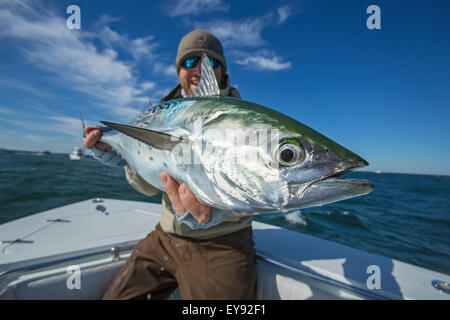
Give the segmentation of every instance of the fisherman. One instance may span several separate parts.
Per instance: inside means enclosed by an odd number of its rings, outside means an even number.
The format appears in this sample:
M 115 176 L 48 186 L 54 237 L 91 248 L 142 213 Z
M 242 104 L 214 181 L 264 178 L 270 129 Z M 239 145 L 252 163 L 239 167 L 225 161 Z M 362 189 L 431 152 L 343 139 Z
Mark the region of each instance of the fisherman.
M 181 185 L 164 171 L 159 177 L 164 187 L 162 202 L 163 211 L 159 222 L 153 231 L 136 245 L 133 252 L 111 283 L 103 298 L 108 299 L 166 299 L 178 286 L 183 299 L 256 299 L 256 260 L 251 225 L 253 217 L 231 212 L 225 220 L 218 224 L 210 226 L 214 220 L 216 209 L 201 204 L 185 184 Z M 200 61 L 203 52 L 207 55 L 216 77 L 221 95 L 241 98 L 238 90 L 230 86 L 230 81 L 227 72 L 227 66 L 221 43 L 213 34 L 203 30 L 194 30 L 183 37 L 179 44 L 176 59 L 176 67 L 179 83 L 161 102 L 187 97 L 196 89 L 201 77 Z M 159 190 L 149 184 L 129 168 L 121 156 L 105 143 L 99 142 L 101 131 L 99 127 L 87 127 L 85 131 L 86 135 L 84 142 L 85 148 L 92 149 L 96 158 L 109 165 L 124 166 L 127 180 L 134 189 L 150 197 L 159 194 Z M 201 228 L 191 228 L 183 221 L 190 214 L 201 226 Z

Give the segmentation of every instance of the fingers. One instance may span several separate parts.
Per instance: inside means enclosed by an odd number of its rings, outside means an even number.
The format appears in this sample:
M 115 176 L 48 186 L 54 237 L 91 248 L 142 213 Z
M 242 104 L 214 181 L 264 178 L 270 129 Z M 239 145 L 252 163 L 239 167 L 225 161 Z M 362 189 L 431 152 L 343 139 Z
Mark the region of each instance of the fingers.
M 202 204 L 197 200 L 195 196 L 189 189 L 185 184 L 182 184 L 178 191 L 179 191 L 179 196 L 182 204 L 191 215 L 200 223 L 205 223 L 209 221 L 211 216 L 211 208 Z
M 86 127 L 84 130 L 86 136 L 84 139 L 84 144 L 85 148 L 90 149 L 94 148 L 94 146 L 100 150 L 103 150 L 109 152 L 113 152 L 114 150 L 112 147 L 107 144 L 102 142 L 98 142 L 102 134 L 101 129 L 98 127 Z
M 179 216 L 183 215 L 187 210 L 199 223 L 205 223 L 209 221 L 211 216 L 211 208 L 202 204 L 197 200 L 195 196 L 189 189 L 185 184 L 179 185 L 166 171 L 160 174 L 160 179 L 176 213 Z
M 168 196 L 177 215 L 181 216 L 181 215 L 185 213 L 186 210 L 182 204 L 180 200 L 178 191 L 179 185 L 176 181 L 165 172 L 162 172 L 159 177 L 164 187 L 164 189 Z
M 100 130 L 100 127 L 96 126 L 98 127 L 85 127 L 84 130 L 85 134 L 87 135 L 93 131 L 94 130 Z
M 86 136 L 84 139 L 84 144 L 85 148 L 90 149 L 92 149 L 97 143 L 101 136 L 101 131 L 99 127 L 86 127 L 85 130 Z

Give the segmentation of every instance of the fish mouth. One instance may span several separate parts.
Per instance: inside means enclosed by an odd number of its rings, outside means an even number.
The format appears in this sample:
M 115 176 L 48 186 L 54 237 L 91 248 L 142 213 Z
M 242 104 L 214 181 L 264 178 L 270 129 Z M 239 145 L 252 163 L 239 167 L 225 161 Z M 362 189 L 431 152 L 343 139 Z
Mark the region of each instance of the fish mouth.
M 353 195 L 355 196 L 359 195 L 363 195 L 371 192 L 374 188 L 373 183 L 367 180 L 361 179 L 345 179 L 339 178 L 342 176 L 357 169 L 364 167 L 369 165 L 367 161 L 361 158 L 360 159 L 344 162 L 341 167 L 337 168 L 334 172 L 330 173 L 330 174 L 320 178 L 311 184 L 324 183 L 340 185 L 347 184 L 354 187 L 354 192 L 359 191 L 364 193 Z
M 359 179 L 343 179 L 332 177 L 319 181 L 309 186 L 303 196 L 305 200 L 309 198 L 312 203 L 318 203 L 315 205 L 321 205 L 334 202 L 341 201 L 355 197 L 366 195 L 372 192 L 374 188 L 373 183 L 367 180 Z
M 369 165 L 367 161 L 361 158 L 356 159 L 351 159 L 343 162 L 338 166 L 330 173 L 320 177 L 314 180 L 310 181 L 310 184 L 318 183 L 327 180 L 332 179 L 333 181 L 338 180 L 343 180 L 352 182 L 353 181 L 365 181 L 367 180 L 347 179 L 337 179 L 344 175 L 355 170 Z M 367 182 L 371 184 L 368 180 Z
M 359 159 L 363 161 L 351 161 L 345 162 L 331 173 L 327 175 L 318 178 L 307 183 L 300 184 L 290 183 L 289 188 L 291 196 L 286 208 L 294 208 L 298 209 L 315 206 L 320 206 L 326 204 L 344 200 L 359 196 L 362 196 L 371 193 L 374 188 L 373 183 L 367 180 L 361 179 L 343 179 L 342 176 L 354 170 L 369 165 L 364 159 Z

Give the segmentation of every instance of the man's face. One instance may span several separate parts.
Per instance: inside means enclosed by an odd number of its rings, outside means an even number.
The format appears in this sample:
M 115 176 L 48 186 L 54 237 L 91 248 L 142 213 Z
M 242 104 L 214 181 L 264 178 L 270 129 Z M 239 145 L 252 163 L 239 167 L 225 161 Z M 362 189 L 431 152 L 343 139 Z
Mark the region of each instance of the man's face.
M 191 93 L 195 91 L 200 80 L 201 74 L 201 65 L 200 60 L 195 67 L 191 68 L 187 68 L 183 66 L 181 67 L 178 75 L 181 87 L 185 90 L 186 95 L 190 95 Z M 223 77 L 222 67 L 219 63 L 219 67 L 213 68 L 218 84 L 222 83 Z M 199 54 L 198 57 L 202 57 Z

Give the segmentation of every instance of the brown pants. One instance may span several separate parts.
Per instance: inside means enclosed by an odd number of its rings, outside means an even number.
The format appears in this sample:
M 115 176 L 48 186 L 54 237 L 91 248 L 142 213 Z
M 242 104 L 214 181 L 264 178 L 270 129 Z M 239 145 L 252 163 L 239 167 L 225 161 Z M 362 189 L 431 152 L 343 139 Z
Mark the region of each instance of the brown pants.
M 256 299 L 256 261 L 251 226 L 233 233 L 206 240 L 197 240 L 180 237 L 164 232 L 158 223 L 154 231 L 136 245 L 133 252 L 122 268 L 114 278 L 103 299 L 166 299 L 178 286 L 183 299 Z

